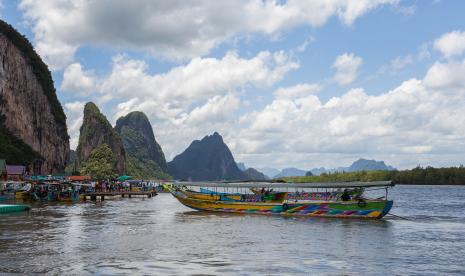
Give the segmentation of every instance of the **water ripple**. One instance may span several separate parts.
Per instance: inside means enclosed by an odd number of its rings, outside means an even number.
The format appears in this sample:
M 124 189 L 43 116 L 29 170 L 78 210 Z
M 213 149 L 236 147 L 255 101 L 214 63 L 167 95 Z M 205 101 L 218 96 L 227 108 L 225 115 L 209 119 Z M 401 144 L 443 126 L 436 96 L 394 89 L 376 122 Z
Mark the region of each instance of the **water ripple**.
M 395 205 L 392 212 L 408 220 L 394 217 L 380 221 L 294 218 L 286 217 L 215 213 L 193 211 L 183 206 L 167 193 L 148 200 L 138 199 L 110 200 L 96 203 L 34 205 L 31 212 L 4 215 L 0 215 L 0 274 L 94 275 L 309 275 L 416 275 L 464 274 L 465 236 L 464 187 L 425 187 L 399 186 L 394 189 Z

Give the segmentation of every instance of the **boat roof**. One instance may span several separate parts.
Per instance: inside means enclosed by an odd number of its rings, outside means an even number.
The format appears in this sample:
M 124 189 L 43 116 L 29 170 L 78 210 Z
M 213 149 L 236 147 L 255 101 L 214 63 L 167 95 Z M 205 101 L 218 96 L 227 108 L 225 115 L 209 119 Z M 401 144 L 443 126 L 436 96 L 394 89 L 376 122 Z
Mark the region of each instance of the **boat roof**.
M 23 175 L 25 173 L 26 169 L 26 167 L 21 165 L 6 165 L 6 170 L 8 175 Z
M 171 183 L 176 186 L 185 186 L 208 187 L 222 187 L 255 188 L 321 188 L 348 188 L 371 187 L 382 187 L 395 186 L 391 181 L 383 181 L 361 182 L 357 181 L 353 182 L 330 182 L 308 183 L 279 182 L 263 182 L 259 181 L 241 182 L 240 181 L 236 182 L 212 182 L 208 181 L 204 182 L 186 182 L 180 181 Z

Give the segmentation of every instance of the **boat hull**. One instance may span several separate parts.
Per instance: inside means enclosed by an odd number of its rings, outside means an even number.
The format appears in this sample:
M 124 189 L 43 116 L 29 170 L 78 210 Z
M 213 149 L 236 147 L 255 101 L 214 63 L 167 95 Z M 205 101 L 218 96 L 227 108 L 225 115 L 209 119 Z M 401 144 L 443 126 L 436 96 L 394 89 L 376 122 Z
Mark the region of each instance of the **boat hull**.
M 30 206 L 26 205 L 16 204 L 17 205 L 4 204 L 0 204 L 0 214 L 10 213 L 17 212 L 25 211 L 30 210 Z
M 29 192 L 27 191 L 16 191 L 15 194 L 15 198 L 18 200 L 24 200 L 29 198 Z
M 229 202 L 197 199 L 188 197 L 181 192 L 172 192 L 173 196 L 186 206 L 193 209 L 207 211 L 251 214 L 274 215 L 305 217 L 351 218 L 374 219 L 379 219 L 386 215 L 392 207 L 393 201 L 377 200 L 372 200 L 360 202 L 359 201 L 337 202 L 309 202 L 287 203 L 282 204 L 276 203 L 257 203 Z

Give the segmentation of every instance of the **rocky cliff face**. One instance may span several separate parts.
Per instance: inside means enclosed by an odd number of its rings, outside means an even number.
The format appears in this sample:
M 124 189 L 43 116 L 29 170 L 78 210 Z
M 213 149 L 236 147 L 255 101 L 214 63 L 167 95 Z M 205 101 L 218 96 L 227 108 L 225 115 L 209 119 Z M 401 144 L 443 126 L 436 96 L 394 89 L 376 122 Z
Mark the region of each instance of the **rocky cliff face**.
M 92 150 L 105 143 L 110 147 L 116 159 L 114 167 L 118 174 L 122 175 L 126 173 L 126 154 L 120 137 L 105 117 L 94 103 L 90 102 L 85 105 L 83 123 L 80 129 L 79 143 L 76 150 L 77 158 L 77 167 L 80 167 L 83 162 L 88 158 Z
M 128 156 L 130 163 L 128 174 L 129 174 L 138 178 L 166 178 L 168 170 L 164 154 L 161 147 L 157 142 L 154 135 L 152 127 L 148 119 L 144 113 L 135 111 L 119 118 L 116 123 L 115 129 L 119 134 L 123 142 L 124 147 Z
M 238 168 L 231 152 L 219 134 L 215 132 L 213 135 L 207 136 L 200 141 L 196 140 L 192 142 L 190 146 L 182 153 L 174 158 L 173 161 L 168 163 L 168 172 L 176 179 L 190 179 L 194 181 L 209 180 L 241 180 L 246 179 L 249 177 Z
M 51 75 L 47 67 L 33 49 L 32 45 L 20 34 L 9 25 L 0 20 L 0 126 L 3 137 L 14 136 L 2 141 L 10 148 L 1 153 L 16 159 L 16 163 L 24 163 L 32 167 L 34 162 L 35 174 L 50 174 L 64 170 L 69 155 L 69 138 L 66 126 L 66 118 L 62 108 L 56 96 Z M 18 147 L 25 147 L 33 150 L 38 155 L 22 155 L 25 151 L 16 151 Z M 13 146 L 9 141 L 14 141 L 14 137 L 19 139 Z

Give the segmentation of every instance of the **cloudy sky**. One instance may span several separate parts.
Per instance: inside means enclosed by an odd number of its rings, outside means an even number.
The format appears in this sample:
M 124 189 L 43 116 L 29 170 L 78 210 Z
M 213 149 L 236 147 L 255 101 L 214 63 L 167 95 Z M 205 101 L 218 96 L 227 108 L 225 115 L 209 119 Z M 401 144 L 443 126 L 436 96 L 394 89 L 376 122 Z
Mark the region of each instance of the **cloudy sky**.
M 152 123 L 156 137 L 169 160 L 181 152 L 193 141 L 218 130 L 238 161 L 253 167 L 295 167 L 302 168 L 346 166 L 360 157 L 382 160 L 398 168 L 409 168 L 419 165 L 447 166 L 465 164 L 465 20 L 463 16 L 465 0 L 422 0 L 412 1 L 390 0 L 341 0 L 235 1 L 69 0 L 31 0 L 13 1 L 0 0 L 0 16 L 28 37 L 51 70 L 59 96 L 67 116 L 72 148 L 76 148 L 84 103 L 94 101 L 113 124 L 118 117 L 136 110 L 145 112 Z

